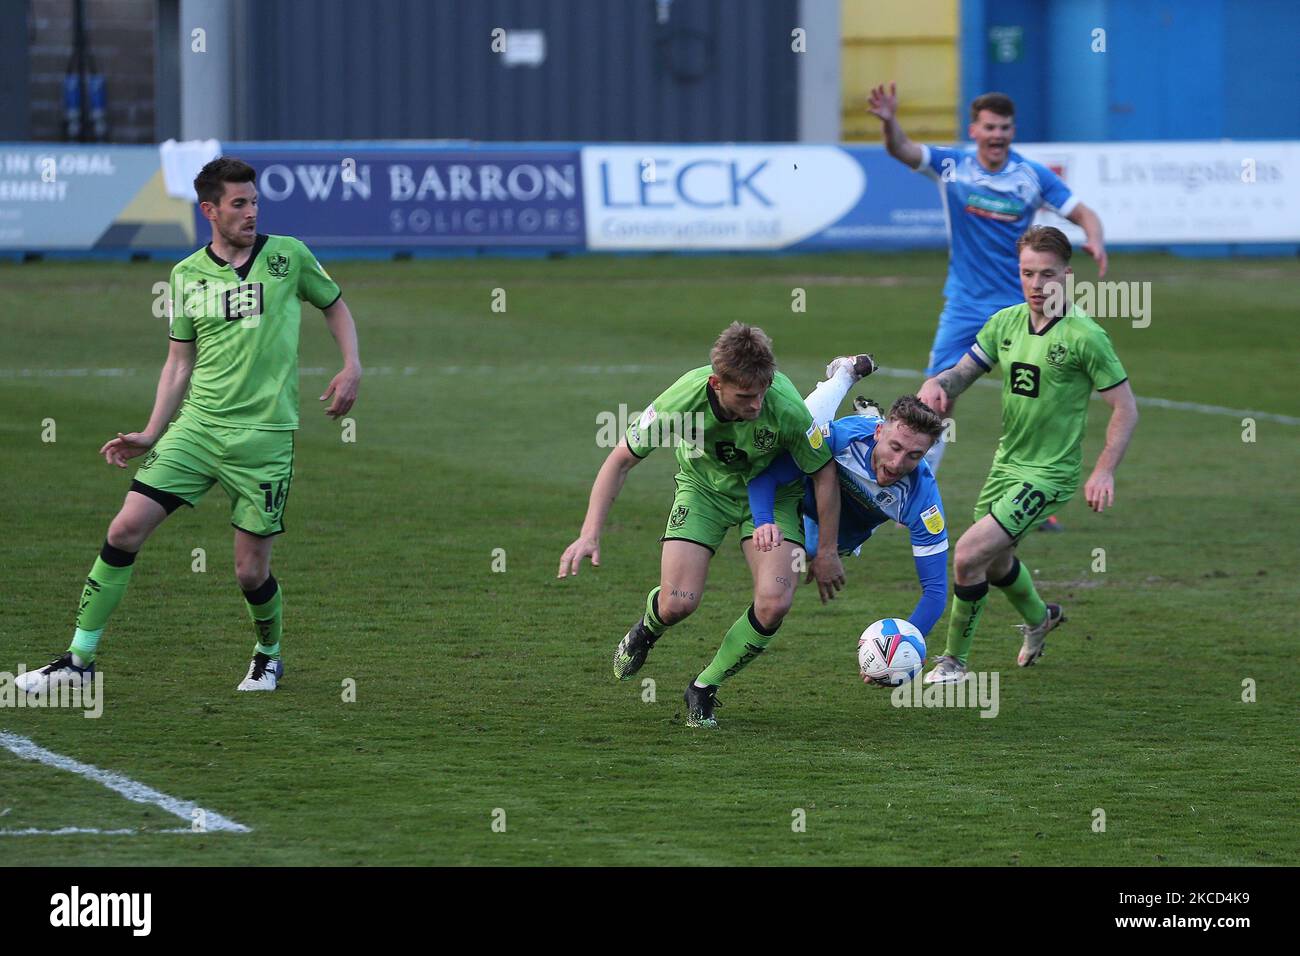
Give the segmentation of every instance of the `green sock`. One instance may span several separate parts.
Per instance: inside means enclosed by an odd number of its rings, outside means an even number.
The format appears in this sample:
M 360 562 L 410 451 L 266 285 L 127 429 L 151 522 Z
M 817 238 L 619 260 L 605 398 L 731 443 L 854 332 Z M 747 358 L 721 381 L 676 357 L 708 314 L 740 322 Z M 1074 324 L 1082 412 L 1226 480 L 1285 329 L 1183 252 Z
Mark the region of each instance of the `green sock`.
M 734 676 L 754 658 L 763 652 L 775 635 L 776 629 L 764 631 L 754 615 L 753 605 L 740 617 L 727 632 L 719 649 L 711 663 L 697 678 L 697 683 L 705 685 L 719 685 L 728 677 Z
M 657 598 L 661 588 L 657 585 L 647 596 L 644 620 L 646 626 L 657 639 L 667 630 L 668 626 L 662 622 L 657 613 Z
M 274 576 L 268 576 L 267 580 L 257 589 L 244 592 L 246 603 L 257 634 L 256 652 L 275 658 L 279 657 L 283 622 L 282 607 L 282 593 Z
M 85 662 L 93 661 L 105 626 L 124 595 L 131 577 L 136 554 L 112 547 L 106 541 L 87 578 L 80 603 L 73 640 L 67 649 Z
M 990 582 L 995 586 L 1000 588 L 1028 625 L 1033 627 L 1042 623 L 1047 614 L 1047 607 L 1037 592 L 1033 583 L 1031 574 L 1017 558 L 1009 574 L 1003 580 Z
M 949 622 L 945 655 L 954 657 L 965 666 L 981 613 L 987 601 L 988 584 L 986 580 L 976 585 L 954 585 L 954 597 Z

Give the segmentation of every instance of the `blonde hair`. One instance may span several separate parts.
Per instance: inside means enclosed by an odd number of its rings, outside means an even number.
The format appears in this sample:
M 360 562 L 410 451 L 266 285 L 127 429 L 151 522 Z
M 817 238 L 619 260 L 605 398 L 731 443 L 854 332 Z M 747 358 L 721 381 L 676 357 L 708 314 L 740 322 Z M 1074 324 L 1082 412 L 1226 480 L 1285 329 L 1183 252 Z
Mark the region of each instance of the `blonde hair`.
M 771 340 L 761 328 L 735 321 L 720 334 L 711 351 L 710 358 L 714 373 L 730 384 L 766 388 L 772 384 L 776 368 Z
M 1054 254 L 1068 264 L 1072 255 L 1072 246 L 1069 240 L 1061 230 L 1050 226 L 1031 226 L 1017 240 L 1017 255 L 1027 247 L 1034 251 Z

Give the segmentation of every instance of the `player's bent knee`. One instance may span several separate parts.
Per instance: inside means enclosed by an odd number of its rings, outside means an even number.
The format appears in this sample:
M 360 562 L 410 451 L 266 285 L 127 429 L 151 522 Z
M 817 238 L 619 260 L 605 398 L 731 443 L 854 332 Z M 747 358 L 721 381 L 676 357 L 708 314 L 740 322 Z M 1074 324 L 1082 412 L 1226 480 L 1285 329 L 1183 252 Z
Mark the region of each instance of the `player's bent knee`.
M 791 609 L 793 598 L 793 591 L 787 590 L 780 594 L 764 595 L 756 595 L 754 602 L 755 614 L 766 627 L 773 627 L 780 623 Z
M 248 591 L 255 590 L 265 583 L 270 574 L 269 567 L 236 567 L 236 574 L 237 581 L 241 589 Z
M 675 624 L 686 618 L 698 608 L 700 602 L 698 598 L 692 599 L 685 596 L 670 596 L 666 598 L 661 590 L 658 600 L 659 617 L 666 624 Z
M 119 513 L 110 524 L 106 537 L 109 544 L 116 548 L 129 552 L 138 552 L 152 530 L 145 524 L 126 515 Z
M 969 545 L 963 546 L 963 542 L 959 541 L 953 557 L 953 572 L 958 583 L 972 583 L 984 576 L 988 562 L 986 556 L 975 547 Z

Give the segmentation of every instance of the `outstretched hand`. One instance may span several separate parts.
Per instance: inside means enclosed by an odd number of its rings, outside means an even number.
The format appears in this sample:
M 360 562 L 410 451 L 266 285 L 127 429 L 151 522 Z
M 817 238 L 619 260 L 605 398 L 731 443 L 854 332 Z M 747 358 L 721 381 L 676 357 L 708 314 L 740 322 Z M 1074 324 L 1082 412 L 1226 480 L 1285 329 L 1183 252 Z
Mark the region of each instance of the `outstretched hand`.
M 325 411 L 328 416 L 336 419 L 347 413 L 353 405 L 357 397 L 361 372 L 359 368 L 346 367 L 333 377 L 324 393 L 319 400 L 333 399 Z
M 156 438 L 144 432 L 135 432 L 126 434 L 118 433 L 116 438 L 110 440 L 101 447 L 98 453 L 104 456 L 106 463 L 125 469 L 127 461 L 148 451 L 156 442 Z
M 896 83 L 891 81 L 887 90 L 884 84 L 879 85 L 871 90 L 868 100 L 868 112 L 876 116 L 884 122 L 888 122 L 896 117 L 897 109 L 897 102 Z
M 569 574 L 577 575 L 584 557 L 589 557 L 592 567 L 600 567 L 599 540 L 594 538 L 579 537 L 566 548 L 561 558 L 558 571 L 557 578 L 562 578 Z

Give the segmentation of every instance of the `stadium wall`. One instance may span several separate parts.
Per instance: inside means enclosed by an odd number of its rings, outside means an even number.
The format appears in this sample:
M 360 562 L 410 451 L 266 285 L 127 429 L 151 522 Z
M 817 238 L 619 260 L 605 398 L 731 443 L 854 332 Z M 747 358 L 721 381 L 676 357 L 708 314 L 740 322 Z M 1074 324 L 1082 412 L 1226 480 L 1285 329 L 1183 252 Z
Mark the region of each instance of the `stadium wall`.
M 798 0 L 645 0 L 641 2 L 501 0 L 450 5 L 413 0 L 388 0 L 363 6 L 344 0 L 320 0 L 309 5 L 232 0 L 240 37 L 232 132 L 191 134 L 245 139 L 376 138 L 583 141 L 795 141 L 798 137 L 798 57 L 791 55 L 791 30 L 800 23 Z M 494 31 L 505 31 L 494 49 Z
M 1300 4 L 1289 0 L 1013 0 L 961 0 L 961 100 L 958 106 L 959 129 L 966 129 L 968 103 L 982 92 L 998 90 L 1010 95 L 1017 104 L 1017 138 L 1023 141 L 1087 142 L 1137 140 L 1292 139 L 1300 135 L 1300 58 L 1296 53 L 1296 37 L 1300 35 Z
M 298 236 L 325 255 L 476 254 L 676 251 L 687 252 L 783 252 L 944 248 L 947 232 L 939 194 L 932 180 L 907 170 L 879 147 L 800 144 L 490 144 L 396 141 L 392 142 L 228 142 L 223 152 L 245 158 L 257 169 L 263 230 Z M 1300 141 L 1244 141 L 1224 143 L 1044 143 L 1019 145 L 1021 152 L 1050 166 L 1101 215 L 1110 245 L 1295 254 L 1300 238 Z M 173 256 L 202 244 L 209 230 L 195 203 L 168 195 L 157 148 L 0 144 L 0 251 L 13 256 L 47 253 Z M 1081 239 L 1077 228 L 1047 213 L 1040 217 Z

